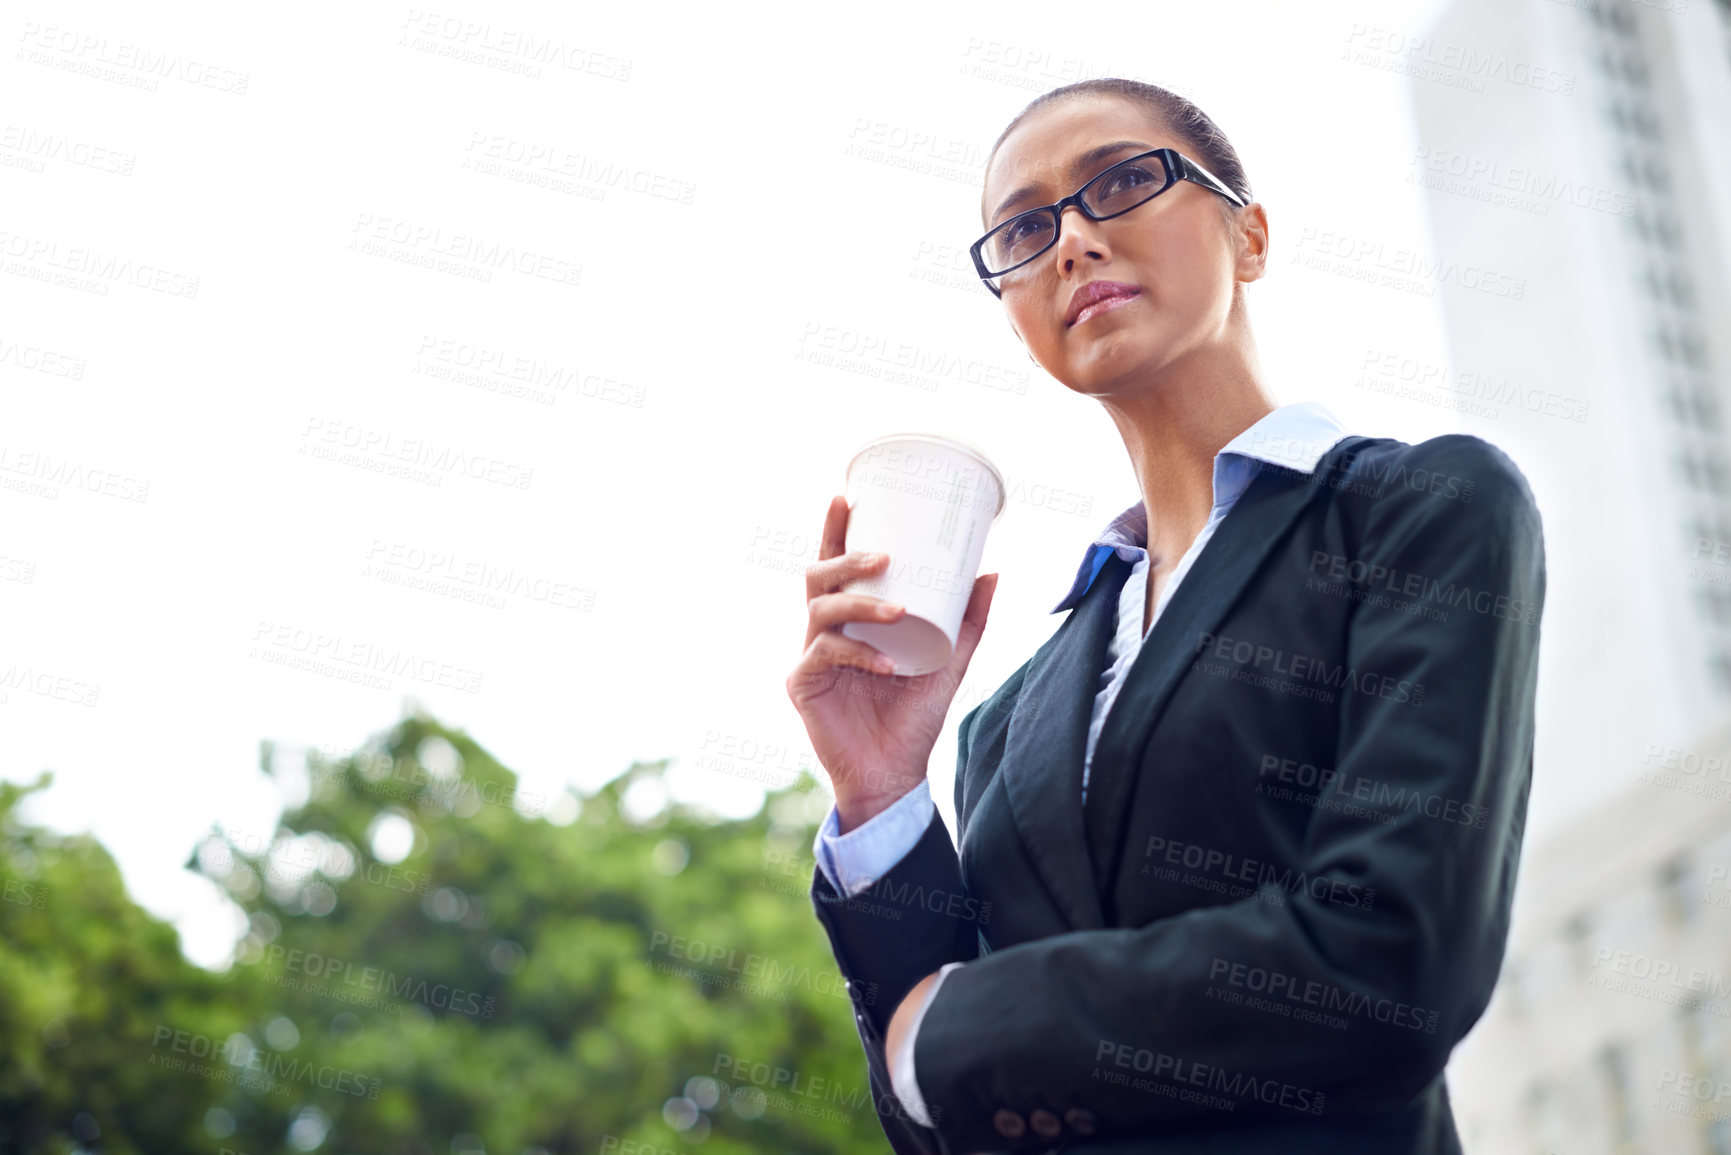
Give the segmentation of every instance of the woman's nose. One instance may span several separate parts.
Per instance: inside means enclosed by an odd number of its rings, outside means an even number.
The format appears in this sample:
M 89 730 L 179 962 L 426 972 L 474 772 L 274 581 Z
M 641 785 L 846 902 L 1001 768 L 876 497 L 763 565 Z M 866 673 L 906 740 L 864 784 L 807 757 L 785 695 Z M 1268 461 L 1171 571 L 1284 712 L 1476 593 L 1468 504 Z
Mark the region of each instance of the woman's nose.
M 1097 259 L 1106 255 L 1106 247 L 1101 227 L 1103 223 L 1090 219 L 1079 207 L 1071 205 L 1062 210 L 1058 239 L 1054 247 L 1054 257 L 1061 269 L 1069 271 L 1077 259 L 1090 256 Z

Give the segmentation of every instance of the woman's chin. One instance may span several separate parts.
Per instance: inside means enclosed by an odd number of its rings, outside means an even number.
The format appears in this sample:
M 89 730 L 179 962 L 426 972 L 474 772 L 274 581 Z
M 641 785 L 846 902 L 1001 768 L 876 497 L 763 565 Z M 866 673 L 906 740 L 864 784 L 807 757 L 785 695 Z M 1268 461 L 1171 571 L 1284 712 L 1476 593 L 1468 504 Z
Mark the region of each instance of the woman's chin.
M 1100 335 L 1071 349 L 1063 368 L 1067 371 L 1061 379 L 1078 392 L 1095 393 L 1109 389 L 1113 384 L 1138 377 L 1161 360 L 1157 349 L 1146 334 L 1127 331 Z

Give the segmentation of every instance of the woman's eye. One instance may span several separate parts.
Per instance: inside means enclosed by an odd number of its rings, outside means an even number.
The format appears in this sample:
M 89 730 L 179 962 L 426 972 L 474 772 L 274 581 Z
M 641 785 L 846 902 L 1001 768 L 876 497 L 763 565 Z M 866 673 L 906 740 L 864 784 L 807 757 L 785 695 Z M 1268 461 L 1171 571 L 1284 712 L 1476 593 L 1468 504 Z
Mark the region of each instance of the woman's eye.
M 1005 230 L 1004 239 L 1005 246 L 1014 247 L 1031 238 L 1043 234 L 1049 226 L 1049 220 L 1043 213 L 1012 222 Z
M 1159 179 L 1145 168 L 1133 165 L 1116 171 L 1102 183 L 1101 193 L 1102 197 L 1110 197 L 1150 182 L 1155 182 Z

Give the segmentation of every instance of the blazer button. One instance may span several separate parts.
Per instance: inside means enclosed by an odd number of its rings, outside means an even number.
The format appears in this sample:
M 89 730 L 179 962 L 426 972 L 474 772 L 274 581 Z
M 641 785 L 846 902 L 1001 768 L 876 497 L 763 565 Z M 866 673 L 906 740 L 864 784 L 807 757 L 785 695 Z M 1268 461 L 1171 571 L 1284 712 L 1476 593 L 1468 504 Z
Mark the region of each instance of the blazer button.
M 1038 1135 L 1044 1138 L 1054 1138 L 1062 1132 L 1062 1124 L 1059 1118 L 1052 1112 L 1042 1109 L 1035 1109 L 1028 1117 L 1028 1123 L 1031 1129 Z
M 1013 1139 L 1021 1137 L 1026 1129 L 1025 1122 L 1020 1114 L 1007 1109 L 1000 1109 L 993 1115 L 993 1124 L 998 1133 L 1006 1138 Z
M 1071 1108 L 1065 1112 L 1064 1120 L 1078 1136 L 1090 1136 L 1095 1132 L 1097 1121 L 1094 1113 L 1084 1108 Z

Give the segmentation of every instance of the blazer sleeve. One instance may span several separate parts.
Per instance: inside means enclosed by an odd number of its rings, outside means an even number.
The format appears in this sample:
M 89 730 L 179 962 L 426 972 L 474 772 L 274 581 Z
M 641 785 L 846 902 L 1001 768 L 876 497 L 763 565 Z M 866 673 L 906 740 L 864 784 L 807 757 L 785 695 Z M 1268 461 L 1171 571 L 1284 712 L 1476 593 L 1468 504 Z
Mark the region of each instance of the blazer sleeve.
M 1406 683 L 1406 693 L 1341 693 L 1336 776 L 1313 811 L 1296 865 L 1308 876 L 1355 883 L 1368 898 L 1356 908 L 1306 886 L 1275 903 L 1249 898 L 1190 911 L 1140 927 L 1077 931 L 998 950 L 949 975 L 929 1007 L 915 1044 L 915 1065 L 938 1130 L 955 1152 L 1034 1150 L 1048 1141 L 1031 1133 L 1008 1141 L 990 1125 L 995 1110 L 1093 1111 L 1100 1139 L 1223 1118 L 1362 1115 L 1406 1104 L 1441 1075 L 1451 1050 L 1483 1013 L 1500 970 L 1531 778 L 1538 625 L 1545 583 L 1540 517 L 1525 479 L 1506 456 L 1482 439 L 1450 434 L 1384 456 L 1370 467 L 1390 480 L 1358 504 L 1359 557 L 1377 566 L 1498 598 L 1434 621 L 1361 600 L 1352 611 L 1345 652 L 1352 670 Z M 1235 1006 L 1210 994 L 1224 965 L 1350 1000 L 1356 1012 L 1345 1030 Z M 1370 821 L 1346 791 L 1360 778 L 1473 807 L 1473 824 L 1407 811 Z M 1450 500 L 1428 480 L 1440 474 L 1471 498 Z
M 917 983 L 949 962 L 967 962 L 978 957 L 981 905 L 969 896 L 962 882 L 958 855 L 940 813 L 934 808 L 927 829 L 912 849 L 875 883 L 850 899 L 839 894 L 820 870 L 814 872 L 811 897 L 853 1001 L 856 1025 L 867 1060 L 872 1096 L 883 1129 L 897 1155 L 949 1155 L 934 1131 L 915 1122 L 893 1092 L 884 1044 L 889 1021 L 905 996 Z M 958 776 L 966 765 L 974 707 L 958 727 Z M 926 1103 L 934 1124 L 943 1125 L 943 1108 Z

